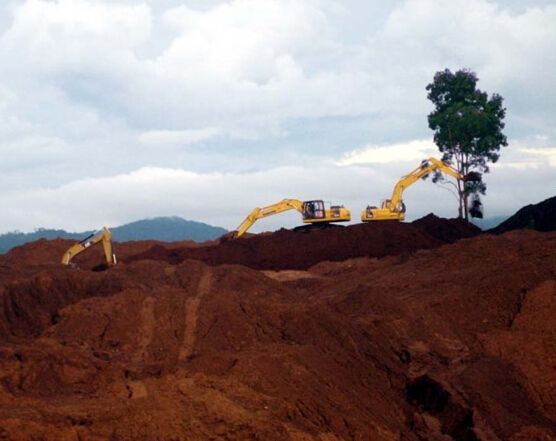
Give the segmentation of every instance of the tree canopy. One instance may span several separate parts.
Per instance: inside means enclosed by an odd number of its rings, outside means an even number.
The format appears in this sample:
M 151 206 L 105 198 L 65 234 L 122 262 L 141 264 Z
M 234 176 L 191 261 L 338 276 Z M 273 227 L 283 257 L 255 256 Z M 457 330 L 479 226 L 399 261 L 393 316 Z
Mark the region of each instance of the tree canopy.
M 428 116 L 429 127 L 434 131 L 434 141 L 442 154 L 442 160 L 454 166 L 464 176 L 473 176 L 464 184 L 458 181 L 458 190 L 460 201 L 460 211 L 467 219 L 469 213 L 474 217 L 482 217 L 480 194 L 486 194 L 486 185 L 482 179 L 482 174 L 489 172 L 488 162 L 494 163 L 499 159 L 501 147 L 507 146 L 507 138 L 503 133 L 506 110 L 503 106 L 503 98 L 496 93 L 489 97 L 487 93 L 477 89 L 478 78 L 474 72 L 464 69 L 452 73 L 448 68 L 436 73 L 432 83 L 427 85 L 428 97 L 436 107 Z M 471 207 L 466 203 L 471 197 Z

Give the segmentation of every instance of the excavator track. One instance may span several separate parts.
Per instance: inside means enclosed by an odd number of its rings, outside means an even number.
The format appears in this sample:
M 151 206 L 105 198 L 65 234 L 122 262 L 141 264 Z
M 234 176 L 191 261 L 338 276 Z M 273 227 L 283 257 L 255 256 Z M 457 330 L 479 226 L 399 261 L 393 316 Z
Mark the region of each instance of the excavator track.
M 318 223 L 298 226 L 293 228 L 293 231 L 305 233 L 308 233 L 313 231 L 322 230 L 333 228 L 341 228 L 345 227 L 344 225 L 340 225 L 326 222 L 320 222 L 322 223 Z

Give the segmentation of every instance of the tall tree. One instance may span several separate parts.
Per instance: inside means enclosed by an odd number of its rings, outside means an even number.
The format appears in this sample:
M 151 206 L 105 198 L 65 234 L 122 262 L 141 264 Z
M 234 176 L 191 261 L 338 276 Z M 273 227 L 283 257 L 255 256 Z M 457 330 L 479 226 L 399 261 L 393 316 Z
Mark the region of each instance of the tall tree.
M 486 185 L 482 179 L 482 175 L 489 172 L 488 162 L 495 163 L 499 157 L 500 148 L 507 145 L 507 138 L 502 132 L 506 110 L 503 106 L 503 98 L 495 93 L 489 98 L 488 94 L 476 88 L 478 79 L 474 72 L 464 69 L 453 73 L 448 69 L 436 73 L 433 82 L 427 85 L 428 97 L 436 108 L 428 116 L 429 127 L 434 131 L 434 141 L 442 154 L 442 160 L 454 166 L 462 175 L 473 178 L 463 183 L 458 181 L 458 192 L 460 203 L 460 216 L 463 212 L 466 219 L 473 217 L 482 217 L 482 206 L 479 194 L 486 194 Z M 471 204 L 467 206 L 470 198 Z

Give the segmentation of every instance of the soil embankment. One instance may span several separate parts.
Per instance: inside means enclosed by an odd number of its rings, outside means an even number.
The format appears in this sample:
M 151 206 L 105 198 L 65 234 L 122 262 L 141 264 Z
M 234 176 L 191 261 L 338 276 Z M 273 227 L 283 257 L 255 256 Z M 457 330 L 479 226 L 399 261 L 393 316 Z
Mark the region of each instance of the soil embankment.
M 517 229 L 529 229 L 539 231 L 556 231 L 556 195 L 537 204 L 531 204 L 524 207 L 519 210 L 512 216 L 496 227 L 490 230 L 491 233 L 498 234 Z
M 87 271 L 103 256 L 92 253 L 80 256 L 81 271 L 60 267 L 57 262 L 68 243 L 64 241 L 42 241 L 17 249 L 0 258 L 0 440 L 242 440 L 246 439 L 308 441 L 384 440 L 431 441 L 550 440 L 556 436 L 556 233 L 520 231 L 455 240 L 467 234 L 452 222 L 432 217 L 413 224 L 373 224 L 306 233 L 280 232 L 217 245 L 138 243 L 118 245 L 122 264 L 103 272 Z
M 304 270 L 322 261 L 341 261 L 357 257 L 379 257 L 413 252 L 417 250 L 434 248 L 461 238 L 471 237 L 480 233 L 478 228 L 464 221 L 453 219 L 441 219 L 433 215 L 428 216 L 414 223 L 382 222 L 354 225 L 307 232 L 282 229 L 272 234 L 257 235 L 207 246 L 167 248 L 159 244 L 138 254 L 127 257 L 126 262 L 149 259 L 165 261 L 176 264 L 188 259 L 200 260 L 210 265 L 237 264 L 256 269 L 279 270 Z

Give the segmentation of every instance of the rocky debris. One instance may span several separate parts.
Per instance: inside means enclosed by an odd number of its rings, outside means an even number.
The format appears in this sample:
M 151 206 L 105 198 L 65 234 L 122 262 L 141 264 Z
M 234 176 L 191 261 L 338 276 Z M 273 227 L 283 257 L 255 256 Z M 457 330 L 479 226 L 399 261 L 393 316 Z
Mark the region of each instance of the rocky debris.
M 556 231 L 556 195 L 537 204 L 531 204 L 524 207 L 519 210 L 512 216 L 493 229 L 488 231 L 495 234 L 500 234 L 509 231 L 519 229 L 529 229 L 539 231 Z

